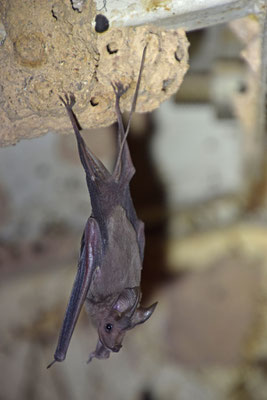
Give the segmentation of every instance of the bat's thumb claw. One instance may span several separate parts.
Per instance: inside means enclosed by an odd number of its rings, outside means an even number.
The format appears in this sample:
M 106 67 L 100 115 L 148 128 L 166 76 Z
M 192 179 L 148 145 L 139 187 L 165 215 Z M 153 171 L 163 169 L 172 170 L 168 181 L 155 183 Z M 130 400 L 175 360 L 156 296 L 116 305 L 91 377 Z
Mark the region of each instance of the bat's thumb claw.
M 57 362 L 58 361 L 54 359 L 47 367 L 48 370 L 53 364 Z

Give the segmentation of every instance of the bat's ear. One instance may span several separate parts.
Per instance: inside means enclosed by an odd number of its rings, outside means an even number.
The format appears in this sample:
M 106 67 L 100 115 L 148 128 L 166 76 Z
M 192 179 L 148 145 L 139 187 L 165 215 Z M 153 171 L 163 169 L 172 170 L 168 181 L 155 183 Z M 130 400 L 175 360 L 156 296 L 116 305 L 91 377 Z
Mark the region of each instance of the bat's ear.
M 130 317 L 132 316 L 138 304 L 140 297 L 140 289 L 139 287 L 136 287 L 132 288 L 128 288 L 123 291 L 118 298 L 112 308 L 116 312 L 121 315 L 126 315 Z
M 137 308 L 132 317 L 130 325 L 128 329 L 131 329 L 135 327 L 136 325 L 144 323 L 144 322 L 150 318 L 154 311 L 157 305 L 157 302 L 146 308 L 142 307 Z

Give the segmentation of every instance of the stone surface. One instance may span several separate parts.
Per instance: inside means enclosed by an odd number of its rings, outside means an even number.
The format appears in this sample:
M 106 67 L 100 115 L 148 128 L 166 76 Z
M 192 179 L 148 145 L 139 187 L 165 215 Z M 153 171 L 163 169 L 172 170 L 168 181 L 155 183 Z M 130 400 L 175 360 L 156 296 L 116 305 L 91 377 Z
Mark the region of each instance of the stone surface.
M 148 48 L 137 107 L 137 111 L 142 112 L 153 110 L 179 88 L 188 67 L 188 43 L 183 30 L 165 31 L 157 27 L 147 26 L 135 28 L 112 28 L 101 34 L 97 34 L 92 23 L 94 8 L 91 1 L 83 4 L 82 12 L 75 11 L 68 0 L 47 1 L 43 0 L 33 4 L 30 0 L 22 2 L 18 0 L 2 0 L 0 4 L 1 18 L 7 37 L 0 47 L 0 89 L 1 93 L 0 112 L 1 131 L 0 136 L 0 145 L 4 146 L 16 143 L 19 139 L 36 137 L 49 131 L 63 132 L 70 128 L 70 124 L 58 97 L 59 94 L 72 92 L 76 95 L 77 103 L 74 109 L 83 128 L 93 128 L 110 125 L 115 120 L 114 93 L 110 82 L 119 80 L 130 88 L 122 99 L 122 109 L 129 111 L 138 75 L 143 48 L 148 43 Z

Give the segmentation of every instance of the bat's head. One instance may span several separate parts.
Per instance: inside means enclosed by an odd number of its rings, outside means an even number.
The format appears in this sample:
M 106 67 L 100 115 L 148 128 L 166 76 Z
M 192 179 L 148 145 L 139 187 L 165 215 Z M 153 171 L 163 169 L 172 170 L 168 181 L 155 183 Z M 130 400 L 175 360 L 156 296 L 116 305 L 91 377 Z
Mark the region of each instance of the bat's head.
M 155 308 L 157 303 L 155 303 L 148 308 L 138 307 L 140 296 L 140 292 L 139 288 L 133 288 L 131 289 L 125 289 L 120 295 L 110 311 L 100 322 L 98 328 L 99 339 L 105 347 L 114 352 L 118 352 L 122 346 L 123 339 L 127 330 L 133 329 L 136 325 L 144 323 L 152 314 Z
M 126 332 L 126 326 L 128 321 L 124 318 L 117 312 L 113 311 L 105 318 L 100 322 L 98 329 L 99 338 L 105 347 L 114 352 L 118 352 L 122 346 L 122 342 Z

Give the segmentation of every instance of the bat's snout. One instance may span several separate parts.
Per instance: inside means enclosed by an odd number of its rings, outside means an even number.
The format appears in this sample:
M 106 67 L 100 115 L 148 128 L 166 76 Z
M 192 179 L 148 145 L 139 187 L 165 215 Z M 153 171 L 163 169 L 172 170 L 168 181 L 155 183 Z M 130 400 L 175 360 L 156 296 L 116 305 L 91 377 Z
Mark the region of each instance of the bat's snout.
M 111 350 L 114 352 L 119 352 L 120 348 L 121 350 L 122 345 L 118 345 L 114 346 Z

